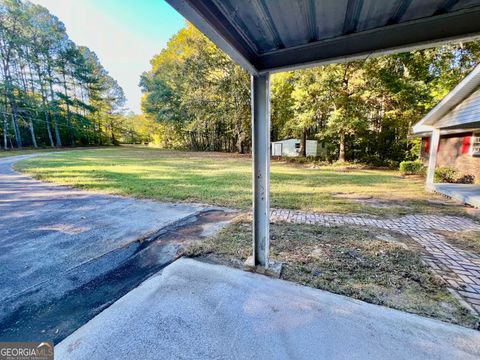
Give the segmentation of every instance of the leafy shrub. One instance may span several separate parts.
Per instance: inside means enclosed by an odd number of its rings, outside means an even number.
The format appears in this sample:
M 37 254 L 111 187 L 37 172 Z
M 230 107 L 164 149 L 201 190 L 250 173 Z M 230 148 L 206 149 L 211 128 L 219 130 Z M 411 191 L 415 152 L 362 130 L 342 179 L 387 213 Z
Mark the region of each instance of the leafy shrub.
M 365 164 L 373 168 L 379 168 L 398 169 L 399 167 L 399 161 L 394 160 L 390 159 L 383 160 L 373 156 L 371 157 L 364 157 L 361 161 L 360 163 Z
M 401 173 L 405 175 L 419 175 L 423 174 L 424 170 L 424 166 L 421 161 L 415 160 L 417 161 L 402 161 L 399 168 Z
M 386 160 L 385 163 L 386 166 L 391 169 L 397 169 L 399 166 L 399 162 L 394 160 L 388 159 L 390 160 Z
M 434 180 L 435 182 L 444 183 L 456 183 L 457 181 L 457 174 L 455 170 L 447 167 L 440 167 L 435 170 L 435 175 Z
M 306 164 L 311 163 L 315 160 L 314 159 L 313 157 L 307 157 L 300 156 L 296 157 L 292 157 L 287 160 L 290 162 L 301 164 Z
M 462 176 L 456 180 L 457 183 L 466 184 L 474 184 L 475 182 L 475 176 L 473 175 L 467 174 Z
M 289 163 L 300 164 L 304 164 L 313 163 L 315 162 L 315 158 L 313 157 L 303 157 L 299 156 L 295 157 L 283 156 L 274 156 L 273 158 L 277 160 L 284 161 Z

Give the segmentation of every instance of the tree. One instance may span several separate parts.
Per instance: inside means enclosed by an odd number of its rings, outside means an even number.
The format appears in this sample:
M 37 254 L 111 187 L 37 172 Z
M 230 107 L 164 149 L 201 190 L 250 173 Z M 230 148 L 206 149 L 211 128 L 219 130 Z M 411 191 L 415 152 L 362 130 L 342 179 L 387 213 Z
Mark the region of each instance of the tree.
M 95 54 L 85 47 L 77 47 L 67 36 L 64 24 L 43 7 L 19 0 L 0 0 L 0 111 L 3 125 L 0 130 L 4 149 L 15 146 L 20 148 L 24 145 L 36 147 L 46 145 L 55 146 L 112 142 L 106 139 L 115 139 L 119 127 L 117 118 L 122 114 L 124 99 L 123 91 L 102 66 Z
M 142 107 L 146 115 L 155 119 L 167 129 L 175 132 L 175 138 L 180 139 L 184 146 L 197 150 L 233 151 L 244 152 L 250 145 L 250 82 L 248 74 L 232 61 L 192 25 L 188 25 L 172 38 L 164 50 L 152 60 L 152 70 L 143 74 L 140 83 L 144 92 Z
M 420 119 L 478 63 L 480 52 L 480 42 L 472 42 L 339 64 L 335 64 L 273 75 L 271 79 L 271 137 L 274 141 L 290 137 L 301 138 L 301 154 L 306 155 L 306 138 L 320 139 L 327 149 L 325 160 L 360 161 L 378 165 L 391 164 L 412 157 L 415 141 L 409 137 L 410 126 Z M 151 60 L 152 69 L 143 74 L 140 82 L 143 92 L 142 106 L 145 117 L 157 121 L 155 138 L 162 144 L 169 147 L 184 147 L 195 150 L 234 151 L 241 152 L 248 151 L 250 146 L 250 77 L 189 23 L 185 28 L 173 36 L 166 48 Z
M 271 137 L 272 141 L 276 141 L 281 140 L 290 135 L 292 129 L 290 127 L 295 115 L 293 105 L 294 107 L 294 100 L 292 94 L 297 85 L 298 87 L 296 73 L 294 72 L 282 72 L 271 76 Z

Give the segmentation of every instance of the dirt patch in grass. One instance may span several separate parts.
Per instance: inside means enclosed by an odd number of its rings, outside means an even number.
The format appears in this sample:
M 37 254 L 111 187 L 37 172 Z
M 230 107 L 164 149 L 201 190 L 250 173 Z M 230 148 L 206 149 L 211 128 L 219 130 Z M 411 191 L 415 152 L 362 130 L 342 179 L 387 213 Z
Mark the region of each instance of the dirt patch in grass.
M 381 199 L 375 198 L 371 196 L 359 196 L 358 194 L 346 193 L 335 193 L 331 195 L 336 198 L 343 199 L 348 199 L 356 202 L 360 204 L 380 209 L 397 208 L 408 209 L 412 209 L 405 202 L 397 200 Z
M 386 306 L 470 327 L 478 327 L 478 320 L 451 295 L 442 280 L 437 277 L 421 262 L 419 246 L 409 238 L 389 233 L 383 234 L 353 227 L 328 227 L 294 224 L 276 223 L 271 226 L 271 260 L 284 263 L 282 274 L 283 279 L 363 300 L 372 303 Z M 245 217 L 236 221 L 218 235 L 203 242 L 193 245 L 185 251 L 188 256 L 197 257 L 235 267 L 241 267 L 251 251 L 251 224 Z
M 454 232 L 438 231 L 437 232 L 444 236 L 447 242 L 452 245 L 462 250 L 472 252 L 480 255 L 480 231 L 469 230 L 469 231 L 458 232 Z

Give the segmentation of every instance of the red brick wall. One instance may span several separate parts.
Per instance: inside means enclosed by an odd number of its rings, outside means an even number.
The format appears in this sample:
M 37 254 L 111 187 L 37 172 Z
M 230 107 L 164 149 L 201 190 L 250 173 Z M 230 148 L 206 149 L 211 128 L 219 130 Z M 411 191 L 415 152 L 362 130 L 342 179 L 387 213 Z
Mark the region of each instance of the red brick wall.
M 437 157 L 437 167 L 448 167 L 457 170 L 460 176 L 467 175 L 474 175 L 476 183 L 480 183 L 480 157 L 475 157 L 470 154 L 470 145 L 472 133 L 467 133 L 444 135 L 441 136 Z M 421 158 L 426 164 L 428 162 L 428 158 L 430 142 L 430 137 L 422 137 Z
M 469 133 L 461 133 L 463 134 L 458 134 L 442 135 L 440 139 L 439 149 L 437 155 L 437 166 L 442 167 L 448 167 L 455 168 L 456 160 L 463 155 L 462 151 L 463 147 L 464 139 L 467 135 L 469 137 L 473 134 Z M 467 153 L 468 156 L 468 150 Z

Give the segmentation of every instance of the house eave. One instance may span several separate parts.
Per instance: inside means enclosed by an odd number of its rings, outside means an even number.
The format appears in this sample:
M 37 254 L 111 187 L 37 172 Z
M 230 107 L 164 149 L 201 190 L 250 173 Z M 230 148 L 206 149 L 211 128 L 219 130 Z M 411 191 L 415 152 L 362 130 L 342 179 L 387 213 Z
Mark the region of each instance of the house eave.
M 474 128 L 463 128 L 461 129 L 440 129 L 440 135 L 446 135 L 455 134 L 468 133 L 478 131 L 478 129 Z M 432 131 L 436 128 L 432 128 L 429 130 L 425 130 L 417 132 L 418 133 L 413 133 L 414 137 L 430 137 L 432 133 Z
M 427 125 L 423 125 L 419 123 L 417 123 L 414 127 L 413 125 L 412 133 L 413 135 L 420 136 L 423 134 L 429 134 L 433 131 L 434 127 Z

